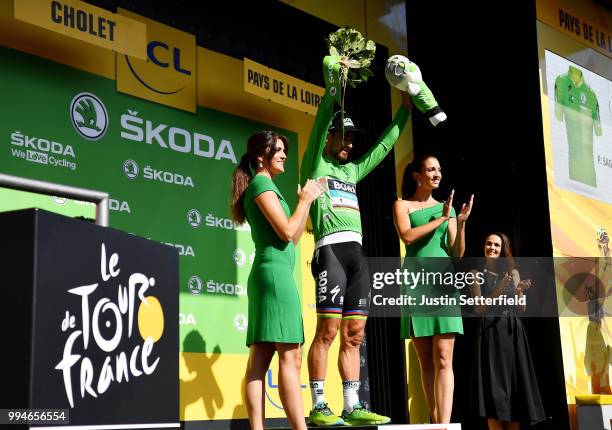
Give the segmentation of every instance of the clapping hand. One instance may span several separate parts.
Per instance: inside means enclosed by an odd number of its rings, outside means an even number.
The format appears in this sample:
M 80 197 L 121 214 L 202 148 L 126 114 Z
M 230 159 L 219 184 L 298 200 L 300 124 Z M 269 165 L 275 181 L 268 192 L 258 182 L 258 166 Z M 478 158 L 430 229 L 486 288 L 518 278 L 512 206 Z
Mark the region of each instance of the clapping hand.
M 462 224 L 466 222 L 471 212 L 473 205 L 474 195 L 472 194 L 468 203 L 463 204 L 457 218 L 458 223 Z M 451 210 L 454 196 L 454 189 L 453 189 L 444 204 L 442 216 L 450 219 Z
M 453 189 L 444 203 L 443 208 L 442 216 L 448 219 L 449 218 L 451 213 L 452 205 L 454 194 L 454 189 Z
M 458 223 L 465 223 L 467 220 L 471 212 L 473 205 L 474 195 L 472 194 L 468 203 L 463 203 L 460 212 L 457 217 Z
M 504 290 L 512 281 L 512 274 L 508 272 L 506 272 L 503 277 L 501 281 L 501 285 Z
M 525 280 L 521 280 L 515 288 L 515 292 L 519 294 L 523 293 L 527 290 L 533 286 L 532 281 L 529 279 L 523 279 Z
M 325 186 L 324 177 L 323 180 L 318 180 L 308 179 L 305 184 L 303 188 L 298 184 L 298 188 L 297 192 L 298 196 L 298 199 L 306 201 L 306 203 L 310 204 L 317 198 L 326 190 Z

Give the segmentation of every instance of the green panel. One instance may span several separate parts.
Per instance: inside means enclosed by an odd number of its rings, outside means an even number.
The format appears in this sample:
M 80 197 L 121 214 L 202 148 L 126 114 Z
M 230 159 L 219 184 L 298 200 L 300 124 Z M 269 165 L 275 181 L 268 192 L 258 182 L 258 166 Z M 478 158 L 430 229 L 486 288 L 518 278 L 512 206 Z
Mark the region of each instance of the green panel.
M 234 229 L 229 220 L 230 177 L 251 133 L 274 127 L 211 109 L 198 108 L 195 115 L 115 92 L 115 81 L 100 77 L 6 48 L 0 48 L 0 86 L 5 102 L 0 104 L 0 134 L 3 146 L 0 150 L 0 172 L 74 186 L 108 192 L 111 198 L 110 225 L 115 228 L 176 246 L 181 254 L 180 264 L 181 350 L 184 336 L 194 330 L 200 332 L 209 348 L 218 344 L 222 352 L 247 353 L 242 316 L 247 314 L 247 296 L 233 293 L 236 284 L 246 287 L 253 247 L 249 231 Z M 276 182 L 292 208 L 296 206 L 297 159 L 295 155 L 287 160 L 285 172 Z M 276 129 L 289 138 L 291 154 L 297 154 L 297 135 L 290 131 Z M 196 295 L 188 288 L 188 280 L 198 276 L 202 289 Z M 188 221 L 188 211 L 198 210 L 200 223 L 193 228 Z M 238 248 L 245 261 L 234 262 L 234 253 Z M 84 96 L 72 107 L 73 100 L 81 93 L 93 94 Z M 74 126 L 72 122 L 89 124 L 93 127 Z M 91 136 L 106 130 L 96 141 Z M 296 268 L 296 280 L 300 281 L 299 264 Z M 102 104 L 108 115 L 106 123 Z M 94 104 L 96 97 L 102 105 Z
M 5 188 L 0 187 L 0 212 L 36 207 L 42 209 L 64 215 L 70 217 L 84 217 L 95 221 L 96 212 L 94 203 L 75 200 L 58 197 L 35 193 Z

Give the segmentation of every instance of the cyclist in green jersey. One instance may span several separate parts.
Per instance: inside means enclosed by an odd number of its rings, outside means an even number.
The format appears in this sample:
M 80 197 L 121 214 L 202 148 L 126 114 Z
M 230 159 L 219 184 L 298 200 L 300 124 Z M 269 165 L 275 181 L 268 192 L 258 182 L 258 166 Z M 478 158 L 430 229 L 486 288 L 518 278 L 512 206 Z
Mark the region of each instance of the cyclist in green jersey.
M 310 213 L 316 244 L 311 266 L 316 285 L 317 329 L 309 351 L 308 362 L 313 408 L 308 418 L 312 425 L 376 425 L 390 422 L 389 418 L 372 412 L 363 406 L 358 397 L 360 366 L 359 348 L 362 342 L 369 306 L 371 285 L 367 266 L 361 245 L 362 237 L 361 221 L 355 185 L 375 168 L 391 150 L 407 121 L 410 106 L 408 96 L 404 93 L 403 104 L 388 127 L 368 152 L 358 160 L 347 162 L 352 146 L 353 134 L 359 131 L 347 114 L 338 113 L 333 116 L 334 101 L 339 101 L 341 91 L 339 73 L 342 61 L 336 56 L 328 56 L 323 60 L 326 90 L 318 109 L 301 167 L 301 180 L 325 178 L 328 190 L 311 205 Z M 340 354 L 338 363 L 343 385 L 344 408 L 341 417 L 334 414 L 325 402 L 323 386 L 326 373 L 329 348 L 337 334 L 340 330 Z

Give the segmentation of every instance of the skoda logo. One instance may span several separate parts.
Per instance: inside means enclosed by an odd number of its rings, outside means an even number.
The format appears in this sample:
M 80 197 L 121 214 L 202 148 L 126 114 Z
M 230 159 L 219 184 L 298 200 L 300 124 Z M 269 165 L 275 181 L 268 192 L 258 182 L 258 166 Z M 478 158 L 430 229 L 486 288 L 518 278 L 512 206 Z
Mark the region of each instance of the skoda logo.
M 234 251 L 233 255 L 233 259 L 237 266 L 242 266 L 245 264 L 246 260 L 246 256 L 245 252 L 242 249 L 238 248 Z
M 248 325 L 248 321 L 247 316 L 241 313 L 239 313 L 235 315 L 234 319 L 234 323 L 236 330 L 240 332 L 245 332 L 247 329 Z
M 196 295 L 200 294 L 203 287 L 203 283 L 199 277 L 194 275 L 190 277 L 188 283 L 188 287 L 192 294 Z
M 188 211 L 187 218 L 190 225 L 194 228 L 196 228 L 200 226 L 201 222 L 201 215 L 197 209 L 192 209 Z
M 130 159 L 125 161 L 123 168 L 125 175 L 130 179 L 135 179 L 138 175 L 139 171 L 139 167 L 137 163 L 133 160 Z
M 91 140 L 98 140 L 104 136 L 108 128 L 108 113 L 102 101 L 96 96 L 90 93 L 80 93 L 73 98 L 70 108 L 71 121 L 77 133 L 86 139 Z

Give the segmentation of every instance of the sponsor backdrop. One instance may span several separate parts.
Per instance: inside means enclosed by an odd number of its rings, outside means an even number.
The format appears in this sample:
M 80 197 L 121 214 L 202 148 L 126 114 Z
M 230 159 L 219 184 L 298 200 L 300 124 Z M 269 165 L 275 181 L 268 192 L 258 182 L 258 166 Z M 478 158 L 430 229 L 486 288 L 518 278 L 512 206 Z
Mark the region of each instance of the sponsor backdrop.
M 25 21 L 16 18 L 13 1 L 1 0 L 0 5 L 0 88 L 4 102 L 0 105 L 2 146 L 0 160 L 0 172 L 110 192 L 110 226 L 175 247 L 180 254 L 179 339 L 180 419 L 184 421 L 218 420 L 221 427 L 229 425 L 224 420 L 246 418 L 243 377 L 248 351 L 245 345 L 247 318 L 246 283 L 254 253 L 248 226 L 236 226 L 229 218 L 229 179 L 251 133 L 264 129 L 275 129 L 288 136 L 291 145 L 285 173 L 276 181 L 291 207 L 295 207 L 299 157 L 304 151 L 321 88 L 282 75 L 293 88 L 304 88 L 310 96 L 289 101 L 270 100 L 244 90 L 249 84 L 244 62 L 198 47 L 191 35 L 123 10 L 111 15 L 74 1 L 65 1 L 66 10 L 74 9 L 75 16 L 93 16 L 97 21 L 127 23 L 126 33 L 146 42 L 144 52 L 140 44 L 91 44 L 78 21 L 41 14 Z M 0 210 L 37 206 L 68 215 L 94 217 L 93 204 L 0 189 Z M 301 241 L 295 275 L 302 288 L 305 336 L 308 344 L 315 329 L 314 289 L 309 260 L 314 247 L 312 234 L 306 233 Z M 276 357 L 266 379 L 267 417 L 285 417 L 278 394 Z M 341 383 L 336 367 L 330 364 L 325 394 L 333 410 L 342 410 Z M 304 365 L 301 373 L 305 409 L 310 409 L 307 369 Z M 366 399 L 370 387 L 364 378 L 362 392 Z M 331 358 L 338 355 L 338 341 L 330 350 Z M 366 361 L 361 362 L 366 376 Z
M 612 17 L 608 11 L 592 2 L 552 0 L 539 0 L 537 4 L 538 21 L 537 25 L 540 66 L 542 108 L 552 241 L 555 256 L 585 257 L 584 268 L 557 266 L 558 306 L 569 305 L 560 319 L 561 337 L 570 341 L 562 344 L 567 399 L 573 426 L 576 425 L 575 396 L 589 394 L 611 394 L 610 377 L 610 352 L 612 326 L 609 313 L 608 290 L 612 282 L 612 267 L 589 257 L 603 257 L 602 239 L 612 231 L 612 192 L 610 186 L 612 175 L 612 128 L 610 86 L 612 78 L 612 39 L 605 28 L 612 28 Z M 573 296 L 580 298 L 577 303 L 566 303 L 567 293 L 560 287 L 568 282 L 568 276 L 579 272 L 600 278 L 601 283 L 583 282 Z M 582 77 L 582 82 L 571 85 L 568 74 L 572 71 Z

